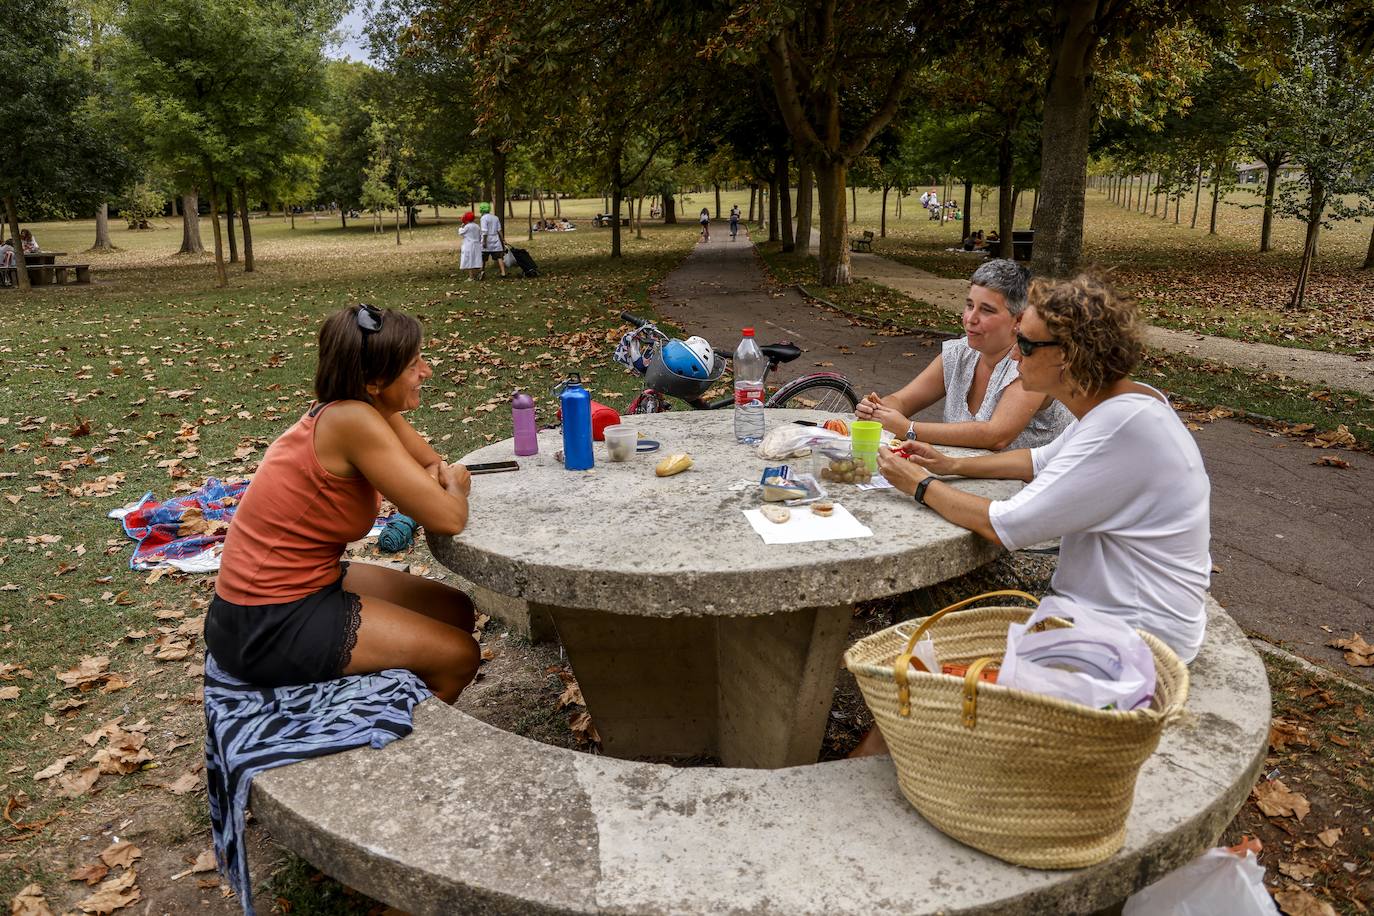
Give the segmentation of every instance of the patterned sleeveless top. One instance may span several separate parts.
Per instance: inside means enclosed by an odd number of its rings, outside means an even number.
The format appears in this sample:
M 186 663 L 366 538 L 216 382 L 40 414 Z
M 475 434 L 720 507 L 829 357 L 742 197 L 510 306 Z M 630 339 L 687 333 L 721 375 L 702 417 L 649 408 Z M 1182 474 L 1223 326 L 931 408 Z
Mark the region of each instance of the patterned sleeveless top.
M 942 349 L 945 391 L 943 420 L 948 423 L 977 421 L 983 423 L 992 417 L 1003 391 L 1020 376 L 1017 364 L 1010 352 L 994 367 L 983 399 L 976 414 L 969 412 L 968 396 L 980 354 L 969 346 L 966 336 L 944 342 Z M 1026 428 L 1012 441 L 1007 450 L 1042 446 L 1052 441 L 1072 422 L 1073 416 L 1062 403 L 1055 400 L 1035 414 Z

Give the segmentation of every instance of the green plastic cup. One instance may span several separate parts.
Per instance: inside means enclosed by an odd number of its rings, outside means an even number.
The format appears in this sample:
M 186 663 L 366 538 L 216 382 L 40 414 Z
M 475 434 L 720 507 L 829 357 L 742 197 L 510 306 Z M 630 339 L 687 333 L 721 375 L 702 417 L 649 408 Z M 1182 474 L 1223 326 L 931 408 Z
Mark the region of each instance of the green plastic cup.
M 868 421 L 858 420 L 850 424 L 852 453 L 854 458 L 864 460 L 870 472 L 877 473 L 877 454 L 881 439 L 882 425 L 879 421 Z

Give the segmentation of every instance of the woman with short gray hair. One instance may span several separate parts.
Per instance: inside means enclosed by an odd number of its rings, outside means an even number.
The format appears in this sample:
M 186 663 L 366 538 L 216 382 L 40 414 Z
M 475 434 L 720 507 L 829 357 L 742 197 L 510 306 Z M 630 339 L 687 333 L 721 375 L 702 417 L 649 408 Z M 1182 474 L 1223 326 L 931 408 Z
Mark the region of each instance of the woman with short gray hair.
M 1036 447 L 1054 439 L 1073 419 L 1066 409 L 1055 399 L 1026 391 L 1020 382 L 1017 364 L 1012 355 L 1021 314 L 1026 306 L 1030 273 L 1006 258 L 986 261 L 973 273 L 962 319 L 966 335 L 944 343 L 942 351 L 911 383 L 884 398 L 870 392 L 855 408 L 858 418 L 876 420 L 901 440 L 995 450 Z M 943 422 L 916 422 L 912 416 L 944 398 Z

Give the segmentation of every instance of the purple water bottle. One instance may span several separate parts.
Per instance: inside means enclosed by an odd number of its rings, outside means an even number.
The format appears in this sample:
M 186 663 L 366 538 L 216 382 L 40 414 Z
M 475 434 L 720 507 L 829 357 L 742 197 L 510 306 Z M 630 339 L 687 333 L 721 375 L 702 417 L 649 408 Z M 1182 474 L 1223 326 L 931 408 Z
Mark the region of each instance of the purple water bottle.
M 519 456 L 530 456 L 538 453 L 538 447 L 535 402 L 531 396 L 522 392 L 516 392 L 512 400 L 512 408 L 514 439 L 514 455 Z

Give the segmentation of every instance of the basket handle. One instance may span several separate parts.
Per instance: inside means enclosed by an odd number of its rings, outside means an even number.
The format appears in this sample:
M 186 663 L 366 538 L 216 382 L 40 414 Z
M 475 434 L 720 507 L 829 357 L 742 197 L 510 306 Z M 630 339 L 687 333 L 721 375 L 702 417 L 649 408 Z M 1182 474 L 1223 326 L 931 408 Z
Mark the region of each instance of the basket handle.
M 923 664 L 913 656 L 914 648 L 921 638 L 936 621 L 948 613 L 958 610 L 983 599 L 993 597 L 1018 597 L 1029 601 L 1037 607 L 1040 601 L 1028 593 L 1018 590 L 998 590 L 981 594 L 952 604 L 927 617 L 909 638 L 904 651 L 898 656 L 893 669 L 894 679 L 897 685 L 901 716 L 906 717 L 910 715 L 910 689 L 906 674 L 907 669 L 914 659 L 920 671 L 926 670 Z M 969 722 L 972 714 L 969 710 L 972 702 L 969 698 L 973 689 L 969 684 L 976 684 L 977 678 L 975 671 L 979 671 L 994 659 L 981 659 L 969 668 L 972 681 L 966 680 L 966 702 L 965 723 Z

